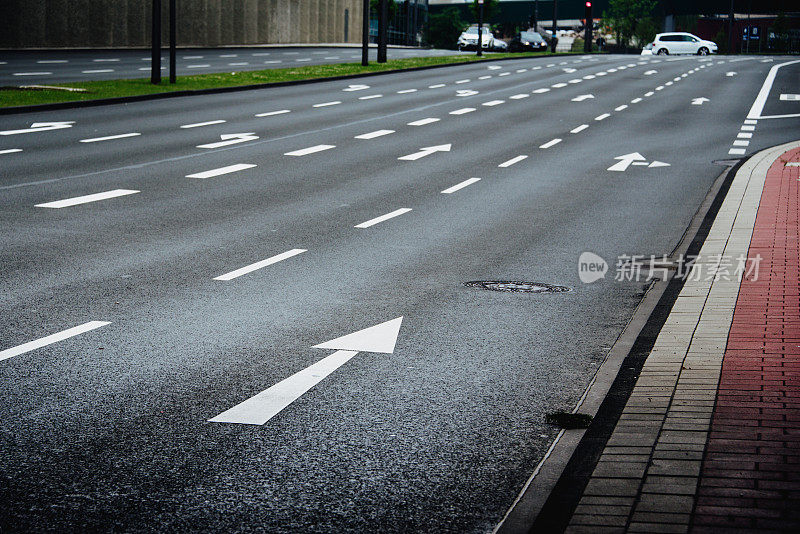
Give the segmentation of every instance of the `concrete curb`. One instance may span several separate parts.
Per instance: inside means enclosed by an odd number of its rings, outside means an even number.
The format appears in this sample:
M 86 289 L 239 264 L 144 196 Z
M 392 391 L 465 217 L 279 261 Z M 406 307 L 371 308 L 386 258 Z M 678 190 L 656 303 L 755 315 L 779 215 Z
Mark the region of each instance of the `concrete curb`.
M 376 72 L 291 81 L 197 90 L 181 91 L 124 97 L 35 105 L 0 108 L 0 115 L 24 114 L 37 112 L 80 108 L 119 104 L 191 96 L 215 94 L 302 85 L 325 82 L 337 81 L 379 76 L 407 72 L 411 72 L 499 61 L 513 61 L 553 56 L 524 56 L 493 59 L 489 58 L 467 62 L 455 63 L 398 69 Z M 571 53 L 567 54 L 559 54 L 558 57 L 568 57 L 586 54 L 580 53 Z

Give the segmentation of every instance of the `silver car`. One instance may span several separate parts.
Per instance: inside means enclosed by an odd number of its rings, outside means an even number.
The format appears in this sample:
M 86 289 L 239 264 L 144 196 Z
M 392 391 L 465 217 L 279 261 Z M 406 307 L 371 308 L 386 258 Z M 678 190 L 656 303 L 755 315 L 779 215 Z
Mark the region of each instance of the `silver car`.
M 457 44 L 459 50 L 476 50 L 478 41 L 478 26 L 472 26 L 463 32 L 459 38 Z M 482 48 L 485 50 L 491 49 L 494 44 L 494 39 L 488 27 L 484 26 L 482 29 L 481 34 Z

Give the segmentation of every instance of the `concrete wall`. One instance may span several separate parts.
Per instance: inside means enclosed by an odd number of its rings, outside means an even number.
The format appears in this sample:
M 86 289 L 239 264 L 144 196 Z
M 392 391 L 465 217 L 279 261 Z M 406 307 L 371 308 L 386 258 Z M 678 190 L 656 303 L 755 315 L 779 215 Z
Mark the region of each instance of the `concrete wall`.
M 177 0 L 178 46 L 209 46 L 276 43 L 345 43 L 345 13 L 347 9 L 349 33 L 347 42 L 359 43 L 363 0 Z M 149 47 L 152 0 L 0 0 L 0 48 L 133 47 Z M 169 0 L 162 0 L 163 41 L 166 46 Z

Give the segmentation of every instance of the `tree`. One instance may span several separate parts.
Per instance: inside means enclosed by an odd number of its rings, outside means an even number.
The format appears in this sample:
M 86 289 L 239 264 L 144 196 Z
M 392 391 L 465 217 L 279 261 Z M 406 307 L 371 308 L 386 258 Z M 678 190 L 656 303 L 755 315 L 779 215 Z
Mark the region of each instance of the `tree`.
M 436 48 L 455 48 L 458 38 L 467 25 L 461 20 L 460 11 L 456 8 L 448 8 L 438 14 L 431 14 L 423 30 L 423 38 L 425 43 Z
M 638 43 L 639 44 L 652 38 L 649 34 L 650 30 L 637 33 L 637 27 L 646 20 L 650 21 L 649 26 L 654 26 L 652 19 L 650 17 L 657 3 L 657 0 L 610 0 L 608 10 L 603 13 L 603 18 L 615 34 L 618 43 L 626 47 L 630 44 L 633 37 L 649 37 Z
M 499 0 L 485 0 L 483 7 L 483 22 L 485 23 L 489 21 L 494 14 L 499 13 Z M 473 16 L 473 21 L 477 23 L 479 15 L 479 7 L 478 0 L 473 0 L 471 7 L 471 11 Z
M 397 3 L 393 0 L 387 0 L 388 6 L 388 19 L 391 23 L 395 16 L 397 11 Z M 379 4 L 379 0 L 371 0 L 370 3 L 371 12 L 374 16 L 379 17 L 379 11 L 380 7 Z

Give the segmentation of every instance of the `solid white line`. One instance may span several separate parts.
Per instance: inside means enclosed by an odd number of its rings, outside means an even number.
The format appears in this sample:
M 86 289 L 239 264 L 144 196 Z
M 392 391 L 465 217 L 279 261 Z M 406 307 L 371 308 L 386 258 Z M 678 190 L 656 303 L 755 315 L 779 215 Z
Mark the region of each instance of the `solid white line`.
M 595 117 L 594 121 L 600 121 L 610 116 L 610 114 L 609 113 L 605 113 Z
M 35 205 L 35 207 L 52 208 L 62 208 L 118 197 L 133 194 L 141 192 L 137 190 L 115 189 L 110 191 L 82 196 L 45 203 Z
M 286 153 L 283 155 L 292 156 L 303 156 L 335 148 L 335 145 L 330 145 L 322 144 Z
M 461 115 L 472 112 L 476 111 L 476 108 L 460 108 L 460 109 L 449 112 L 450 115 Z
M 306 249 L 293 249 L 269 258 L 252 264 L 214 278 L 214 280 L 225 281 L 229 281 L 236 278 L 262 268 L 279 262 L 300 254 L 306 252 Z
M 417 89 L 408 89 L 404 90 L 401 90 L 397 91 L 397 94 L 405 94 L 410 93 L 417 92 Z
M 784 66 L 800 62 L 800 60 L 796 60 L 772 66 L 764 82 L 760 91 L 752 105 L 751 109 L 748 113 L 748 119 L 756 119 L 760 117 L 762 113 L 776 76 L 778 70 Z
M 359 97 L 358 99 L 361 100 L 367 100 L 379 98 L 381 98 L 384 96 L 381 94 L 374 94 L 376 95 L 371 95 Z
M 341 101 L 331 101 L 329 102 L 315 104 L 311 107 L 318 108 L 325 107 L 329 106 L 338 105 L 342 103 Z
M 93 69 L 91 70 L 83 70 L 82 73 L 88 74 L 101 73 L 105 73 L 114 72 L 114 70 L 112 69 Z
M 257 114 L 254 116 L 259 117 L 264 117 L 278 115 L 288 113 L 292 112 L 290 111 L 292 110 L 283 109 L 285 110 L 280 110 L 268 112 Z
M 522 93 L 520 94 L 516 94 L 509 97 L 511 99 L 517 100 L 521 99 L 528 98 L 530 95 L 526 93 Z
M 85 143 L 101 142 L 105 141 L 138 136 L 142 133 L 137 133 L 133 132 L 133 133 L 120 134 L 116 135 L 97 138 L 83 139 L 78 142 Z
M 20 152 L 24 151 L 22 150 L 24 149 L 8 149 L 4 150 L 0 150 L 0 155 L 5 154 Z
M 407 125 L 412 126 L 421 126 L 433 123 L 440 121 L 440 119 L 438 118 L 424 118 L 426 119 L 422 119 L 408 123 L 407 124 Z
M 628 108 L 628 106 L 626 105 L 622 105 L 615 108 L 616 113 L 617 112 L 622 111 Z
M 0 351 L 0 361 L 58 342 L 81 334 L 107 325 L 112 323 L 105 321 L 91 321 L 78 326 L 14 347 Z
M 505 101 L 503 100 L 491 100 L 493 101 L 486 102 L 482 104 L 484 106 L 491 107 L 499 105 L 505 103 Z
M 539 147 L 541 149 L 546 149 L 551 147 L 561 142 L 563 140 L 559 138 L 556 138 L 544 144 Z
M 188 175 L 185 177 L 189 178 L 206 179 L 255 167 L 257 166 L 254 164 L 236 164 L 228 166 L 198 173 Z
M 528 156 L 526 155 L 520 155 L 502 163 L 497 166 L 501 168 L 506 168 L 511 166 L 523 160 L 528 158 Z
M 580 132 L 590 127 L 589 126 L 588 124 L 584 124 L 582 125 L 577 127 L 570 131 L 570 133 L 575 134 Z
M 221 124 L 227 122 L 224 120 L 215 120 L 211 121 L 184 125 L 179 126 L 181 127 L 179 128 L 186 129 L 206 126 L 210 125 Z
M 355 226 L 357 228 L 364 229 L 406 213 L 413 210 L 409 208 L 402 208 L 370 220 L 366 221 Z
M 358 353 L 354 351 L 339 350 L 312 365 L 300 371 L 228 410 L 209 420 L 209 422 L 263 425 L 313 387 L 351 359 Z
M 356 139 L 362 139 L 367 140 L 391 134 L 396 132 L 393 130 L 378 130 L 372 132 L 359 135 L 355 136 Z
M 441 84 L 436 84 L 428 86 L 429 89 L 432 89 L 444 87 L 446 86 L 446 84 L 440 83 Z
M 440 192 L 443 194 L 451 194 L 481 180 L 480 178 L 471 178 L 462 182 Z

